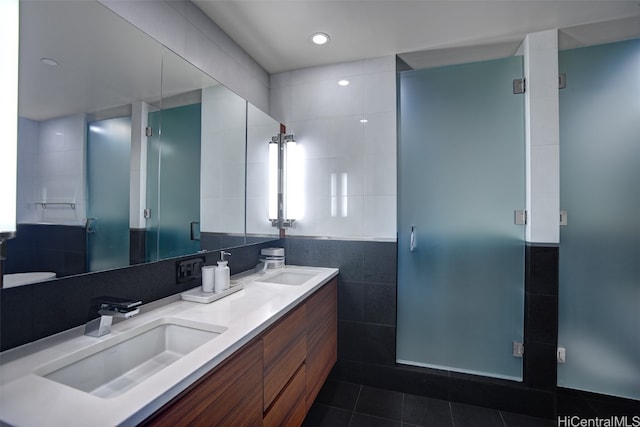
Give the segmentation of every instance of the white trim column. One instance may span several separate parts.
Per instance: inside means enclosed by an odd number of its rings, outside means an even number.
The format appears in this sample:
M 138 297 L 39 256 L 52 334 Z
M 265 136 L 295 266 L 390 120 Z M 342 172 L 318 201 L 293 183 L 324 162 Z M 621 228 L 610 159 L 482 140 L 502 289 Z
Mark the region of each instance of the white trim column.
M 559 168 L 559 104 L 558 81 L 558 30 L 548 30 L 527 35 L 523 43 L 524 61 L 524 72 L 526 81 L 525 104 L 526 156 L 526 208 L 528 212 L 528 224 L 526 228 L 526 242 L 559 244 L 559 213 L 560 209 L 559 192 L 560 185 Z

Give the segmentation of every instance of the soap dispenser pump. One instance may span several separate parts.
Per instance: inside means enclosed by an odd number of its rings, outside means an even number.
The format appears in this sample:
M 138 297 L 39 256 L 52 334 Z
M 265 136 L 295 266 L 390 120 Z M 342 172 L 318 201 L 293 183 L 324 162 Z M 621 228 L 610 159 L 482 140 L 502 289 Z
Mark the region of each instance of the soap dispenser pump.
M 220 251 L 220 256 L 221 260 L 217 262 L 217 266 L 214 273 L 215 279 L 215 292 L 220 293 L 225 291 L 229 289 L 230 285 L 230 270 L 228 266 L 227 267 L 228 261 L 224 260 L 225 254 L 229 256 L 232 254 L 224 251 Z

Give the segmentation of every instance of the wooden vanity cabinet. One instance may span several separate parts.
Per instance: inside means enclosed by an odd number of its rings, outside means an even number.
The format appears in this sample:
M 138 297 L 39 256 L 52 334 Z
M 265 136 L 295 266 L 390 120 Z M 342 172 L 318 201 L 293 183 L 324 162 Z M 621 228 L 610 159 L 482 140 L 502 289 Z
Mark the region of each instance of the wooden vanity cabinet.
M 150 426 L 235 426 L 296 427 L 301 425 L 309 409 L 337 359 L 337 279 L 334 278 L 277 322 L 162 408 L 142 424 Z
M 306 303 L 307 311 L 307 346 L 306 369 L 306 410 L 309 410 L 337 360 L 337 278 L 335 278 L 311 296 Z
M 264 366 L 264 411 L 266 412 L 276 398 L 293 377 L 305 360 L 307 354 L 306 339 L 306 304 L 302 304 L 295 309 L 262 334 Z
M 313 403 L 337 359 L 337 279 L 334 278 L 311 296 L 293 312 L 268 330 L 263 336 L 265 372 L 265 427 L 280 426 L 299 426 Z M 276 355 L 276 361 L 272 361 L 269 353 Z
M 262 426 L 263 411 L 262 407 L 263 393 L 262 340 L 253 340 L 233 356 L 215 368 L 166 405 L 158 412 L 144 422 L 144 426 L 224 426 L 228 425 L 241 426 Z

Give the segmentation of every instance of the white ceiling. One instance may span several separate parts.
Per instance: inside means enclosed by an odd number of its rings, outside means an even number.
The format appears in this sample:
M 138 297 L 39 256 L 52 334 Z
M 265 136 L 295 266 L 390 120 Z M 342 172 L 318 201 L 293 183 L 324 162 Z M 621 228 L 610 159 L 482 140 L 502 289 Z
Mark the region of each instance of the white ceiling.
M 343 0 L 191 0 L 270 73 L 274 73 L 307 67 L 396 54 L 411 53 L 400 56 L 414 68 L 440 64 L 444 60 L 452 64 L 458 55 L 468 55 L 468 46 L 489 45 L 483 57 L 500 56 L 502 52 L 513 54 L 527 33 L 557 28 L 567 30 L 561 32 L 560 41 L 563 47 L 572 47 L 626 39 L 640 36 L 640 1 L 596 0 Z M 321 47 L 313 45 L 310 40 L 311 33 L 327 32 L 331 37 L 330 44 Z M 570 27 L 580 26 L 576 34 Z
M 480 0 L 414 1 L 392 0 L 313 0 L 270 1 L 266 0 L 194 0 L 198 5 L 270 73 L 313 66 L 401 53 L 404 60 L 415 68 L 506 56 L 514 54 L 526 32 L 562 27 L 560 44 L 569 47 L 640 37 L 640 1 L 590 0 L 515 0 L 493 1 Z M 93 113 L 129 104 L 138 100 L 155 103 L 159 98 L 217 84 L 214 80 L 171 52 L 97 2 L 70 1 L 38 1 L 22 0 L 21 5 L 19 116 L 40 120 L 83 112 Z M 316 31 L 327 31 L 332 37 L 330 44 L 323 47 L 312 45 L 309 36 Z M 60 61 L 59 67 L 50 67 L 39 62 L 44 56 Z M 160 79 L 160 63 L 164 68 L 162 85 Z
M 95 113 L 122 107 L 138 101 L 144 101 L 159 106 L 158 100 L 197 89 L 217 85 L 217 82 L 127 22 L 99 3 L 73 0 L 67 1 L 29 1 L 20 1 L 19 104 L 19 115 L 33 120 L 42 120 L 80 113 Z M 42 63 L 40 58 L 52 58 L 59 62 L 58 66 L 52 67 Z

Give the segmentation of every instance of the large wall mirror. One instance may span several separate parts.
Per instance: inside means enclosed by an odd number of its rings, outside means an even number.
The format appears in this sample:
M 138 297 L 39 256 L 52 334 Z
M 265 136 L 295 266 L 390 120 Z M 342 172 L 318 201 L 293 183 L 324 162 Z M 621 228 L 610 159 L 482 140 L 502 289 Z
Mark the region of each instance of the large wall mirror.
M 18 156 L 17 237 L 5 244 L 4 287 L 47 279 L 104 270 L 210 250 L 233 247 L 278 238 L 267 218 L 268 140 L 279 131 L 279 123 L 97 2 L 24 1 L 20 3 L 20 58 Z

